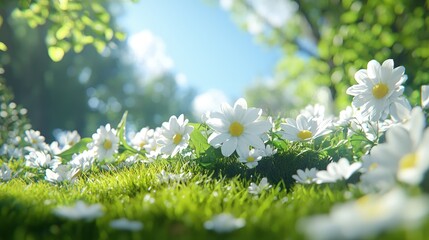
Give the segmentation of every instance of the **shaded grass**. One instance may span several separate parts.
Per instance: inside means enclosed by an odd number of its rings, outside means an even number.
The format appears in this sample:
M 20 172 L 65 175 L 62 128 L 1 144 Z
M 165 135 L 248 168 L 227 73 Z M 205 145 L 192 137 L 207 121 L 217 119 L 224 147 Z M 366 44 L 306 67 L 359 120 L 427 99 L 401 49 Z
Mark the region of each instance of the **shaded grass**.
M 58 186 L 42 181 L 36 183 L 20 179 L 14 179 L 7 183 L 0 183 L 0 227 L 2 235 L 5 239 L 86 239 L 90 238 L 109 239 L 133 238 L 164 239 L 217 239 L 219 235 L 205 230 L 203 224 L 215 214 L 227 212 L 246 220 L 246 227 L 237 231 L 223 236 L 226 239 L 266 237 L 280 239 L 286 236 L 299 237 L 294 228 L 296 219 L 310 213 L 327 211 L 332 203 L 343 199 L 341 192 L 322 187 L 323 194 L 317 193 L 320 186 L 308 187 L 298 186 L 288 193 L 280 183 L 258 196 L 250 195 L 247 189 L 251 181 L 237 177 L 227 178 L 219 176 L 214 178 L 195 164 L 163 160 L 147 165 L 139 164 L 127 169 L 104 171 L 81 177 L 74 185 L 62 185 Z M 91 222 L 66 220 L 52 214 L 53 208 L 60 205 L 73 205 L 78 199 L 90 203 L 102 203 L 105 213 L 103 217 Z M 141 232 L 130 233 L 109 228 L 109 221 L 122 217 L 143 222 L 145 226 Z M 192 176 L 188 181 L 164 183 L 160 182 L 157 176 L 162 170 L 171 173 L 191 172 Z M 319 204 L 315 205 L 315 201 L 326 203 L 324 208 Z
M 222 176 L 229 178 L 240 176 L 241 178 L 254 181 L 259 177 L 267 177 L 270 183 L 278 184 L 283 182 L 285 187 L 289 189 L 295 184 L 295 180 L 291 177 L 296 173 L 298 169 L 313 168 L 322 169 L 326 169 L 326 167 L 332 159 L 332 157 L 323 153 L 308 149 L 304 151 L 297 149 L 289 149 L 286 151 L 282 151 L 272 156 L 263 158 L 255 168 L 250 169 L 242 164 L 237 164 L 237 160 L 233 157 L 229 158 L 221 158 L 220 156 L 215 160 L 210 160 L 213 164 L 206 168 L 213 172 L 213 176 L 217 177 Z
M 129 168 L 109 171 L 101 171 L 82 177 L 73 185 L 55 185 L 42 181 L 36 183 L 24 179 L 14 179 L 7 183 L 0 183 L 0 225 L 1 239 L 221 239 L 300 239 L 304 237 L 296 230 L 297 222 L 304 216 L 328 212 L 334 203 L 345 201 L 345 185 L 339 184 L 333 185 L 291 186 L 288 191 L 282 181 L 270 188 L 257 196 L 250 194 L 247 189 L 251 181 L 259 183 L 259 178 L 255 177 L 251 180 L 238 175 L 226 177 L 220 173 L 215 174 L 212 170 L 203 169 L 194 162 L 160 160 L 150 164 L 137 164 Z M 51 211 L 58 205 L 73 205 L 78 199 L 90 203 L 99 203 L 103 205 L 105 215 L 93 221 L 72 221 L 55 216 Z M 221 235 L 205 230 L 203 224 L 213 216 L 222 212 L 226 212 L 246 220 L 246 227 L 233 232 Z M 112 229 L 109 225 L 109 221 L 122 217 L 143 222 L 144 228 L 138 232 L 128 232 Z M 168 173 L 193 173 L 188 181 L 163 183 L 157 178 L 162 169 Z M 425 236 L 429 231 L 422 228 L 412 232 L 400 231 L 386 235 L 389 239 L 397 235 L 403 238 Z

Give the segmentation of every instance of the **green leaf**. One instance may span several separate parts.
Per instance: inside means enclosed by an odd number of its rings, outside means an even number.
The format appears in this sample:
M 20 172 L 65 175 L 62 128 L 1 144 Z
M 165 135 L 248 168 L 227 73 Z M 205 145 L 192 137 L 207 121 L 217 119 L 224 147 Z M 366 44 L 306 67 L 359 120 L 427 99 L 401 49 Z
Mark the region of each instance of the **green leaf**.
M 115 33 L 115 37 L 119 40 L 121 41 L 125 40 L 126 36 L 127 35 L 123 32 L 116 31 Z
M 208 143 L 207 137 L 202 134 L 202 131 L 207 131 L 207 130 L 202 124 L 194 123 L 189 123 L 189 125 L 194 127 L 194 129 L 190 135 L 190 145 L 195 151 L 197 155 L 197 157 L 204 153 L 210 146 Z
M 87 144 L 91 142 L 92 140 L 92 138 L 84 138 L 70 148 L 57 155 L 58 156 L 69 161 L 72 159 L 73 154 L 79 153 L 85 151 L 83 150 L 87 150 Z
M 70 26 L 68 25 L 63 25 L 63 26 L 59 28 L 56 32 L 56 38 L 59 40 L 61 40 L 65 38 L 70 36 Z
M 124 150 L 128 150 L 136 153 L 137 151 L 127 143 L 125 136 L 125 132 L 126 120 L 128 113 L 128 111 L 125 111 L 120 122 L 117 127 L 118 131 L 119 142 L 120 144 L 124 149 Z
M 61 61 L 65 53 L 63 49 L 59 47 L 54 46 L 50 46 L 48 50 L 48 53 L 50 57 L 54 62 L 58 62 Z
M 198 157 L 197 160 L 198 164 L 204 168 L 209 169 L 213 169 L 218 161 L 218 160 L 223 158 L 223 156 L 219 148 L 217 149 L 209 145 L 209 147 L 203 152 L 205 153 L 201 155 L 203 156 Z
M 98 53 L 102 53 L 106 47 L 106 43 L 102 41 L 96 40 L 93 44 L 96 49 Z
M 7 51 L 7 46 L 2 42 L 0 42 L 0 51 Z
M 106 29 L 104 33 L 105 34 L 105 38 L 108 42 L 109 41 L 113 38 L 114 33 L 112 29 L 111 28 L 107 28 L 109 29 Z
M 84 47 L 85 46 L 79 43 L 77 43 L 73 46 L 73 50 L 77 53 L 80 53 L 83 49 Z

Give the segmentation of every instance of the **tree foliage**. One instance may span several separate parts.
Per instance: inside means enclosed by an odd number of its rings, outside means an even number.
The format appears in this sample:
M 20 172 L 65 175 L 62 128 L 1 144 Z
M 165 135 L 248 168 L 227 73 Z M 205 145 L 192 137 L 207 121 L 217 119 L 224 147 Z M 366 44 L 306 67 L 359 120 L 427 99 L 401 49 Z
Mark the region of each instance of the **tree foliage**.
M 129 118 L 137 126 L 156 126 L 167 119 L 171 114 L 190 113 L 189 101 L 194 96 L 192 89 L 179 89 L 172 72 L 154 79 L 142 81 L 131 63 L 126 61 L 124 57 L 128 51 L 126 42 L 121 41 L 124 36 L 116 21 L 116 16 L 109 12 L 110 1 L 62 1 L 41 0 L 41 1 L 1 2 L 0 15 L 4 21 L 0 28 L 1 41 L 6 47 L 5 52 L 0 52 L 0 68 L 8 86 L 14 91 L 16 102 L 26 107 L 34 129 L 39 130 L 51 141 L 54 128 L 77 130 L 83 135 L 88 136 L 101 124 L 118 121 L 124 110 L 129 110 Z
M 410 96 L 412 103 L 416 104 L 419 99 L 420 85 L 429 83 L 429 1 L 419 0 L 414 1 L 374 0 L 365 1 L 339 0 L 324 0 L 320 1 L 302 0 L 290 1 L 295 3 L 298 8 L 294 15 L 281 26 L 274 26 L 263 16 L 259 15 L 251 1 L 241 0 L 234 2 L 232 9 L 233 15 L 245 27 L 250 27 L 244 20 L 248 14 L 254 14 L 269 28 L 257 36 L 259 40 L 269 45 L 282 48 L 283 56 L 279 61 L 275 73 L 276 82 L 273 87 L 260 84 L 248 90 L 248 98 L 256 105 L 266 104 L 273 101 L 273 96 L 278 99 L 295 97 L 300 99 L 291 100 L 282 106 L 275 106 L 275 110 L 284 111 L 286 107 L 301 107 L 309 101 L 315 101 L 315 89 L 320 86 L 327 86 L 336 102 L 336 106 L 341 109 L 349 103 L 351 98 L 344 93 L 348 86 L 355 84 L 354 73 L 361 68 L 366 68 L 366 63 L 373 58 L 380 62 L 390 58 L 395 60 L 395 66 L 405 66 L 408 77 L 406 93 Z M 261 92 L 261 88 L 267 89 L 271 94 L 252 94 L 256 91 Z
M 70 49 L 77 53 L 81 52 L 86 45 L 93 45 L 99 53 L 103 52 L 107 43 L 116 39 L 123 40 L 125 36 L 112 25 L 112 20 L 110 14 L 103 5 L 102 1 L 71 1 L 67 0 L 59 1 L 54 0 L 24 1 L 23 0 L 13 4 L 13 2 L 5 3 L 5 5 L 14 8 L 11 12 L 13 18 L 25 20 L 32 29 L 40 26 L 49 25 L 46 35 L 45 40 L 50 58 L 54 61 L 60 61 Z

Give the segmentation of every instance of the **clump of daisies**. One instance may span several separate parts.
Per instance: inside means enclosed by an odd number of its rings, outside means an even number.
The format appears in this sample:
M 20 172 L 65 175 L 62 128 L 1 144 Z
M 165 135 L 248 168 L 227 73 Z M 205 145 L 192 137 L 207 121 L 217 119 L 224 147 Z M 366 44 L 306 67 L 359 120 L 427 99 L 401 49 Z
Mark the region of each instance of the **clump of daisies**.
M 250 168 L 255 167 L 257 163 L 264 155 L 267 148 L 264 142 L 264 136 L 272 127 L 272 123 L 268 120 L 262 118 L 262 109 L 256 108 L 248 108 L 246 100 L 239 98 L 232 107 L 226 103 L 222 103 L 220 111 L 215 111 L 210 113 L 206 123 L 213 131 L 208 139 L 208 143 L 215 148 L 220 148 L 223 156 L 227 157 L 231 156 L 235 151 L 238 154 L 240 162 L 244 163 Z
M 332 122 L 328 119 L 318 118 L 310 116 L 306 116 L 305 114 L 299 114 L 296 118 L 296 120 L 291 118 L 286 119 L 286 123 L 282 123 L 281 127 L 283 131 L 282 133 L 284 138 L 291 141 L 307 141 L 315 139 L 319 137 L 328 134 L 331 130 L 328 128 Z
M 220 147 L 223 155 L 227 157 L 231 156 L 235 151 L 239 154 L 248 152 L 250 147 L 253 147 L 259 149 L 264 149 L 265 145 L 262 139 L 261 135 L 265 133 L 272 128 L 272 124 L 269 121 L 261 119 L 262 109 L 256 108 L 248 108 L 246 100 L 240 98 L 235 103 L 233 107 L 226 103 L 221 104 L 221 111 L 217 112 L 211 112 L 210 117 L 206 122 L 208 126 L 215 131 L 208 137 L 208 143 L 215 147 Z
M 372 148 L 370 153 L 362 158 L 365 166 L 364 171 L 361 177 L 361 186 L 364 191 L 371 191 L 376 190 L 381 191 L 385 191 L 395 187 L 397 182 L 400 182 L 411 185 L 417 185 L 421 183 L 429 167 L 429 129 L 425 127 L 425 118 L 421 108 L 417 107 L 412 110 L 411 117 L 408 122 L 391 127 L 386 133 L 386 142 L 380 144 Z
M 117 131 L 108 124 L 104 126 L 100 126 L 97 130 L 97 132 L 92 135 L 92 142 L 89 146 L 89 150 L 90 149 L 95 152 L 97 157 L 100 162 L 104 160 L 109 161 L 113 159 L 114 154 L 116 154 L 118 150 L 119 144 L 119 138 L 117 135 Z
M 174 116 L 170 117 L 169 121 L 162 124 L 162 128 L 160 137 L 157 142 L 160 146 L 160 151 L 164 156 L 173 157 L 181 151 L 187 148 L 189 143 L 190 135 L 193 130 L 193 127 L 188 125 L 189 120 L 184 118 L 183 114 L 178 117 Z

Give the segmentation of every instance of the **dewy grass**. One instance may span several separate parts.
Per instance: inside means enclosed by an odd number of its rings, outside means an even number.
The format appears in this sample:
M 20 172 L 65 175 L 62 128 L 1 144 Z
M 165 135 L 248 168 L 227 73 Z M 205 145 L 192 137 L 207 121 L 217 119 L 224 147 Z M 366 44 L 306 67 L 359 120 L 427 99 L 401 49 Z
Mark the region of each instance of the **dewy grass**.
M 199 167 L 179 161 L 168 161 L 164 160 L 150 164 L 140 164 L 118 171 L 104 171 L 82 178 L 73 185 L 56 186 L 46 182 L 30 183 L 15 178 L 6 184 L 0 184 L 0 227 L 3 239 L 86 239 L 90 238 L 109 239 L 133 238 L 140 239 L 214 239 L 221 237 L 227 239 L 283 239 L 286 235 L 293 239 L 302 237 L 296 230 L 297 220 L 304 216 L 328 211 L 334 202 L 345 201 L 344 185 L 309 186 L 297 185 L 287 192 L 282 184 L 276 185 L 258 195 L 249 194 L 247 188 L 251 182 L 239 177 L 230 178 L 212 177 Z M 64 220 L 52 214 L 53 208 L 58 205 L 69 205 L 77 200 L 82 200 L 88 203 L 101 203 L 105 214 L 100 218 L 90 222 Z M 246 220 L 246 226 L 232 233 L 220 235 L 204 230 L 203 225 L 213 214 L 226 212 Z M 110 221 L 121 217 L 142 222 L 144 226 L 140 232 L 127 232 L 110 228 Z M 163 182 L 159 180 L 159 173 L 163 170 L 171 174 L 192 173 L 191 177 L 187 180 Z
M 248 193 L 247 188 L 251 183 L 238 177 L 230 178 L 213 178 L 199 171 L 200 167 L 187 165 L 182 162 L 161 161 L 147 165 L 143 164 L 119 171 L 101 172 L 80 180 L 73 185 L 56 186 L 45 182 L 29 183 L 19 179 L 14 179 L 7 183 L 0 184 L 0 201 L 1 205 L 0 222 L 2 236 L 8 239 L 13 238 L 73 239 L 91 237 L 105 239 L 115 239 L 123 237 L 139 237 L 153 239 L 167 239 L 171 238 L 188 239 L 199 239 L 216 238 L 220 236 L 204 230 L 203 225 L 214 214 L 226 212 L 246 220 L 246 226 L 225 237 L 245 239 L 261 237 L 275 239 L 279 239 L 286 235 L 298 237 L 295 229 L 296 219 L 307 214 L 328 210 L 331 203 L 344 199 L 341 190 L 332 190 L 327 187 L 317 186 L 307 187 L 297 185 L 293 191 L 288 193 L 280 183 L 256 196 Z M 52 214 L 53 208 L 58 205 L 69 205 L 79 200 L 89 203 L 99 203 L 103 205 L 104 216 L 92 222 L 64 220 Z M 145 225 L 139 233 L 128 233 L 110 228 L 109 222 L 120 217 L 140 221 Z M 163 169 L 171 174 L 192 173 L 188 180 L 164 182 L 159 180 L 158 175 Z

